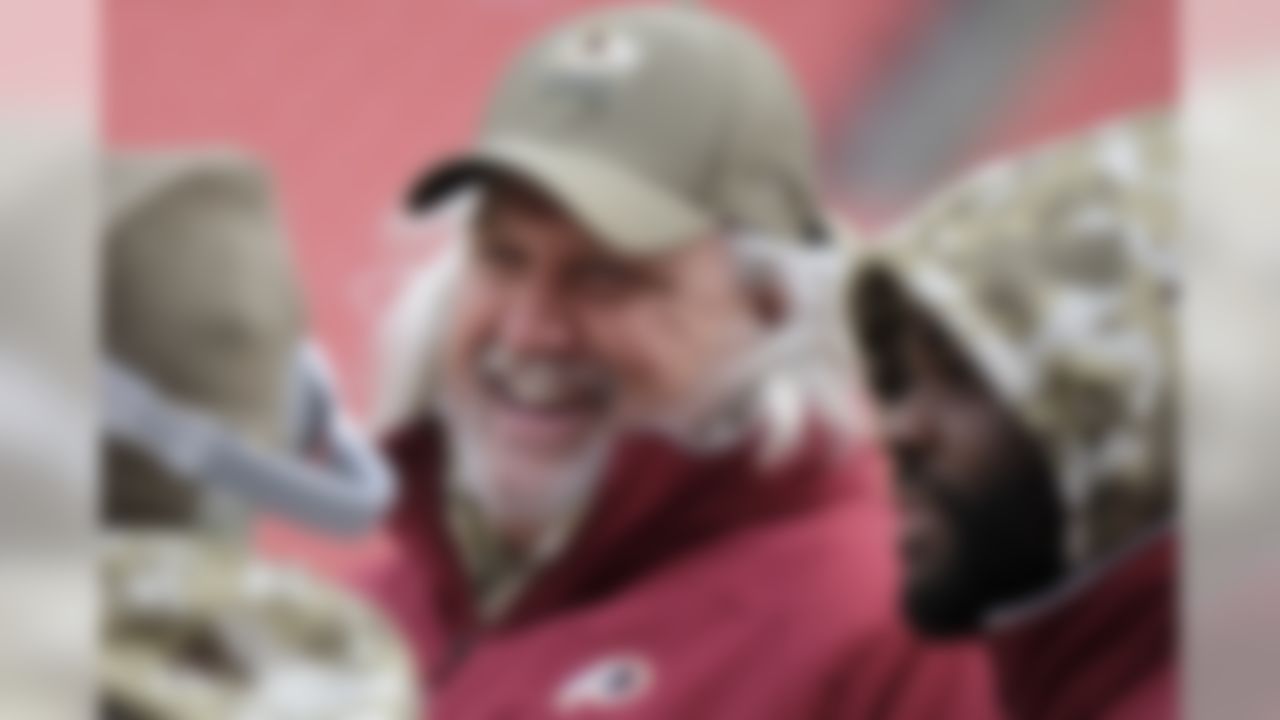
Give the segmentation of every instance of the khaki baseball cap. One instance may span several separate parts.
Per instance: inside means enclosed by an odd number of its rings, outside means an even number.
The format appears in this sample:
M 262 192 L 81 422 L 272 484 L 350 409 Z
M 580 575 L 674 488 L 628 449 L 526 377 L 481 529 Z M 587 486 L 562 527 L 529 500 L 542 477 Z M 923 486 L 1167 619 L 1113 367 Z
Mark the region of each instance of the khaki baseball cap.
M 527 181 L 567 208 L 606 243 L 627 253 L 660 252 L 719 228 L 812 240 L 826 235 L 816 184 L 813 134 L 802 97 L 778 56 L 751 30 L 707 10 L 691 5 L 640 5 L 593 12 L 551 30 L 518 57 L 500 83 L 475 148 L 429 169 L 413 184 L 407 199 L 413 209 L 429 208 L 464 185 L 496 175 Z

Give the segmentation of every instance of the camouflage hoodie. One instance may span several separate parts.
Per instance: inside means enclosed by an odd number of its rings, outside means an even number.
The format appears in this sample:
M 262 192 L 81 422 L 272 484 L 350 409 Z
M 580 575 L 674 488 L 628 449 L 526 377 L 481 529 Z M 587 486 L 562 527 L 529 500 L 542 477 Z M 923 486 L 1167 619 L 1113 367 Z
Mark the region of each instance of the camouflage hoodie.
M 1050 453 L 1066 517 L 1070 570 L 1060 584 L 988 616 L 985 639 L 994 659 L 1005 711 L 1013 718 L 1135 720 L 1177 717 L 1175 536 L 1166 530 L 1174 505 L 1176 230 L 1173 125 L 1166 117 L 1151 116 L 1120 123 L 989 168 L 947 190 L 896 229 L 854 271 L 850 299 L 865 303 L 853 309 L 860 326 L 876 310 L 868 279 L 879 273 L 939 321 L 998 395 Z
M 1164 116 L 1148 116 L 1111 126 L 981 170 L 944 192 L 888 234 L 855 270 L 854 286 L 876 271 L 886 273 L 949 331 L 994 389 L 1052 453 L 1062 497 L 1070 515 L 1067 545 L 1077 566 L 1126 542 L 1136 529 L 1122 523 L 1118 509 L 1138 503 L 1172 507 L 1172 451 L 1175 372 L 1173 305 L 1176 289 L 1172 124 Z

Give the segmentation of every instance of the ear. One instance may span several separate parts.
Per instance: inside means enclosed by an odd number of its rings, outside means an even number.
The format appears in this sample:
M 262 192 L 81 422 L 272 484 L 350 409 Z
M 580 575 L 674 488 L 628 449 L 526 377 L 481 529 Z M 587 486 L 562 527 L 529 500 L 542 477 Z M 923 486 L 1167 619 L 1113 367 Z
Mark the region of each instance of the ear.
M 766 327 L 772 327 L 782 324 L 788 317 L 792 311 L 788 298 L 777 282 L 773 281 L 761 281 L 753 283 L 747 290 L 747 299 L 750 309 L 755 317 Z
M 796 309 L 786 274 L 789 260 L 786 240 L 756 235 L 742 235 L 729 238 L 726 244 L 737 272 L 745 301 L 752 317 L 764 327 L 775 327 L 787 321 Z

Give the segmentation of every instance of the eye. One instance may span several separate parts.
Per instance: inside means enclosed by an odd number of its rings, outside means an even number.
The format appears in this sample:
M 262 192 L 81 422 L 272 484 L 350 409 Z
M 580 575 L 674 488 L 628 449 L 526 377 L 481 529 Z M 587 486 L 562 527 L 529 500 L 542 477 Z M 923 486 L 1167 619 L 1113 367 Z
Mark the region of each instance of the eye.
M 901 358 L 881 353 L 870 361 L 870 380 L 873 391 L 880 401 L 887 404 L 901 400 L 910 390 L 910 372 L 904 365 Z
M 577 290 L 593 295 L 615 297 L 626 295 L 640 291 L 653 284 L 651 278 L 641 269 L 627 263 L 605 258 L 594 258 L 577 264 L 572 271 L 572 283 Z
M 948 347 L 939 351 L 936 360 L 939 378 L 953 392 L 960 394 L 970 394 L 982 388 L 982 382 L 972 363 L 957 348 Z
M 492 272 L 500 274 L 513 274 L 524 268 L 527 263 L 527 259 L 524 253 L 517 245 L 502 237 L 487 233 L 478 244 L 477 255 L 483 267 Z

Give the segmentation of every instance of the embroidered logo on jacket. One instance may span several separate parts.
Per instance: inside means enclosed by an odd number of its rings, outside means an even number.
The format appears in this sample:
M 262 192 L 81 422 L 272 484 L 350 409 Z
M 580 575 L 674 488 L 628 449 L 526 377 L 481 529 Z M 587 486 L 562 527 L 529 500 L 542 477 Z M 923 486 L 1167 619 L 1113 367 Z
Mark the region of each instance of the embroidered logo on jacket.
M 563 715 L 584 711 L 616 709 L 632 704 L 645 695 L 652 687 L 654 676 L 652 664 L 640 654 L 627 652 L 609 655 L 595 660 L 570 675 L 557 691 L 554 701 L 555 709 Z

